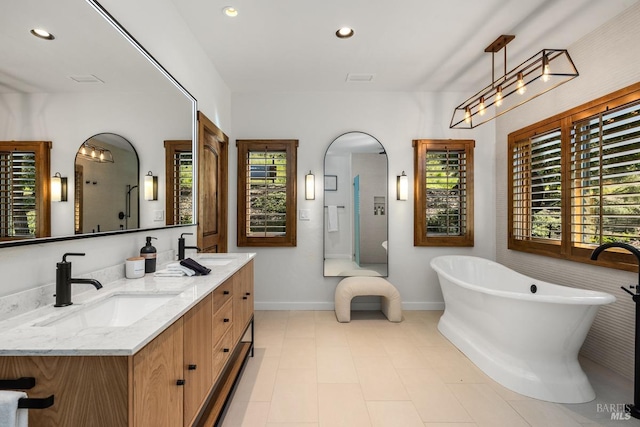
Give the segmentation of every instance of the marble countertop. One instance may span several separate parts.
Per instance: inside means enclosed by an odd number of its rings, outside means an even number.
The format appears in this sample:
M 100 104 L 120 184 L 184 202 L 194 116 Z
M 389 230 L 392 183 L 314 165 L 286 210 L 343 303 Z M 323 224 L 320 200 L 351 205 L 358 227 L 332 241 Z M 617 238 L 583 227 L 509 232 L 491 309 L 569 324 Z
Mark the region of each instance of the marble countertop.
M 204 254 L 193 258 L 198 261 L 205 257 L 211 271 L 207 276 L 158 277 L 150 273 L 139 279 L 122 279 L 104 284 L 101 290 L 86 291 L 72 296 L 73 305 L 57 308 L 50 305 L 16 316 L 0 322 L 0 355 L 7 356 L 56 355 L 58 356 L 101 355 L 133 355 L 227 279 L 256 256 L 252 253 L 225 253 L 223 254 Z M 60 318 L 74 313 L 116 294 L 173 294 L 171 299 L 138 320 L 128 326 L 98 327 L 79 328 L 62 325 L 48 324 Z M 161 265 L 157 269 L 166 267 Z

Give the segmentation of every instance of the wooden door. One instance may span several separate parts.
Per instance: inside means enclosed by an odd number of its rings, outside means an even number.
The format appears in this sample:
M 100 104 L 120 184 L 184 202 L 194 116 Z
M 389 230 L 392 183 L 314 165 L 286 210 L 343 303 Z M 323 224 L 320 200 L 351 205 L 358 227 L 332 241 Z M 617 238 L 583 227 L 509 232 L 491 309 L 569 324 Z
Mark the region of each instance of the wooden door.
M 228 137 L 201 112 L 198 112 L 198 154 L 197 158 L 198 170 L 198 192 L 197 245 L 202 252 L 227 252 L 227 205 L 228 173 L 227 169 L 228 159 Z

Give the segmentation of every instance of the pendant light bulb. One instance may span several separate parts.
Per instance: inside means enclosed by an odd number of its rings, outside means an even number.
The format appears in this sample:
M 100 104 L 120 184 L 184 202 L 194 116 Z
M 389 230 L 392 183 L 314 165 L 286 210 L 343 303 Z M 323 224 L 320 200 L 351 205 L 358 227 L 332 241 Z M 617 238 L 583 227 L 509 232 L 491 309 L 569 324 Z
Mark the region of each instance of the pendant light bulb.
M 497 91 L 495 97 L 495 105 L 498 107 L 502 105 L 503 101 L 502 85 L 501 87 L 501 85 L 497 87 Z
M 100 161 L 104 161 L 105 157 L 104 155 L 104 151 L 101 151 L 99 157 Z
M 91 157 L 94 158 L 96 157 L 96 153 L 95 149 L 92 149 L 91 153 Z
M 518 78 L 516 86 L 518 94 L 523 95 L 526 91 L 526 86 L 524 82 L 524 80 L 523 73 L 519 72 L 521 73 L 518 73 Z
M 471 113 L 469 108 L 468 106 L 465 110 L 465 114 L 464 119 L 465 123 L 470 124 L 471 122 Z
M 479 102 L 478 111 L 479 115 L 482 116 L 485 114 L 485 98 L 483 97 L 481 97 Z
M 543 62 L 542 81 L 547 83 L 550 79 L 550 70 L 549 61 L 548 57 L 544 54 L 542 64 Z

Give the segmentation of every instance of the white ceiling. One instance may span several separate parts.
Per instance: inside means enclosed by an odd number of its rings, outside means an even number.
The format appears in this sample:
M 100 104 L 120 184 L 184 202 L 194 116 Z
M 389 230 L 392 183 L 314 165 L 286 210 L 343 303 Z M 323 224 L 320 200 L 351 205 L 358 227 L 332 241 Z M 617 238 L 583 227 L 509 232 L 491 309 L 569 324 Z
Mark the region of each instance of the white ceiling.
M 639 0 L 241 0 L 171 0 L 207 53 L 232 92 L 277 91 L 449 91 L 474 92 L 490 83 L 491 55 L 483 50 L 501 34 L 513 34 L 517 37 L 508 46 L 508 69 L 512 68 L 543 48 L 566 48 L 578 39 L 631 6 Z M 22 92 L 139 91 L 170 87 L 163 77 L 108 24 L 84 0 L 1 0 L 0 8 L 0 93 Z M 45 26 L 57 36 L 53 42 L 38 40 L 27 32 L 35 26 Z M 355 28 L 355 37 L 344 40 L 338 39 L 334 33 L 341 25 Z M 373 82 L 368 83 L 345 81 L 348 74 L 374 74 Z M 69 77 L 95 75 L 105 83 L 76 83 Z M 236 7 L 240 15 L 232 19 L 223 15 L 222 8 L 228 5 Z M 502 51 L 496 55 L 496 76 L 503 70 Z
M 491 82 L 491 55 L 483 50 L 501 34 L 513 34 L 517 36 L 508 46 L 508 70 L 544 48 L 563 49 L 633 4 L 636 0 L 317 0 L 171 0 L 208 54 L 232 92 L 275 91 L 471 91 L 478 90 Z M 375 75 L 372 83 L 345 82 L 348 73 Z M 336 38 L 335 31 L 344 25 L 355 29 L 355 36 L 345 40 Z M 224 6 L 233 6 L 240 12 L 236 18 L 228 18 L 221 13 Z M 496 55 L 496 77 L 503 68 L 503 51 Z

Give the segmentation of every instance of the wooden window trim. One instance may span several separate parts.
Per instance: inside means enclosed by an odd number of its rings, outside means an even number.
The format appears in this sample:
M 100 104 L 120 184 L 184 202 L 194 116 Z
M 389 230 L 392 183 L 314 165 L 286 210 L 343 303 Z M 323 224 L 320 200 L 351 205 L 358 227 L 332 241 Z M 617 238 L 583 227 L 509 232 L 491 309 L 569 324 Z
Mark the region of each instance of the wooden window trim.
M 259 139 L 255 140 L 237 140 L 238 153 L 237 164 L 238 177 L 237 194 L 238 217 L 237 226 L 237 246 L 270 247 L 295 247 L 297 243 L 297 233 L 296 229 L 297 219 L 297 154 L 298 140 L 270 140 Z M 246 194 L 246 159 L 249 152 L 256 149 L 277 151 L 285 151 L 287 159 L 286 208 L 287 213 L 286 220 L 286 236 L 255 237 L 247 235 L 246 230 L 247 217 Z
M 571 210 L 571 178 L 570 174 L 571 160 L 571 128 L 573 123 L 609 110 L 640 100 L 640 82 L 629 86 L 538 122 L 516 131 L 508 135 L 508 190 L 507 195 L 509 199 L 508 212 L 508 249 L 589 264 L 595 264 L 611 268 L 629 271 L 638 271 L 637 261 L 634 256 L 624 251 L 613 249 L 605 252 L 595 262 L 590 259 L 591 253 L 598 245 L 571 244 L 571 224 L 570 220 Z M 545 242 L 516 240 L 513 236 L 513 172 L 512 165 L 513 143 L 559 125 L 562 133 L 562 204 L 563 208 L 562 217 L 562 240 L 560 245 Z
M 18 150 L 33 151 L 36 155 L 36 223 L 35 238 L 51 237 L 51 191 L 50 152 L 52 145 L 52 141 L 0 141 L 0 150 Z M 4 237 L 0 237 L 0 241 L 25 240 L 22 238 Z
M 475 144 L 475 140 L 447 140 L 422 139 L 413 141 L 414 156 L 414 246 L 436 246 L 469 247 L 474 246 L 474 160 L 473 153 Z M 427 199 L 425 177 L 426 173 L 425 166 L 426 150 L 441 150 L 445 147 L 452 150 L 465 152 L 467 161 L 466 180 L 466 209 L 465 213 L 467 226 L 464 235 L 458 236 L 426 236 L 426 207 Z

